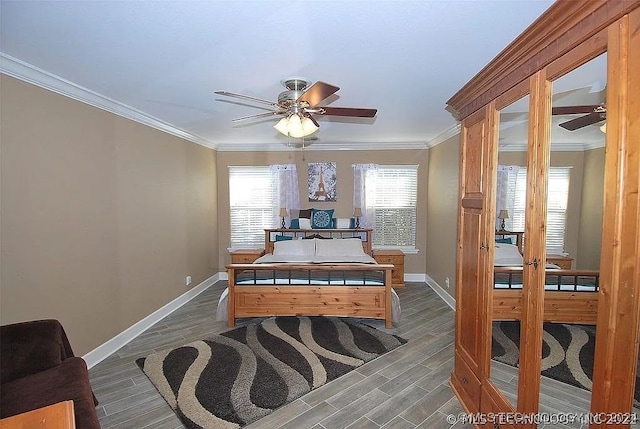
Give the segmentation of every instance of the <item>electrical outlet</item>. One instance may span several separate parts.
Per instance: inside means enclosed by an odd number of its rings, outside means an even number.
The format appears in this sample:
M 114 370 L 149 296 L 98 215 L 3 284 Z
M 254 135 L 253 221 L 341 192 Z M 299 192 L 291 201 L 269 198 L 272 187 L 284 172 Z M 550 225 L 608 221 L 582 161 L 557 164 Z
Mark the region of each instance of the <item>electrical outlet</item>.
M 449 277 L 446 277 L 445 282 L 446 287 L 449 288 L 450 286 L 450 281 Z
M 187 286 L 191 284 L 192 280 L 191 276 L 186 276 L 185 281 L 185 285 L 187 285 Z

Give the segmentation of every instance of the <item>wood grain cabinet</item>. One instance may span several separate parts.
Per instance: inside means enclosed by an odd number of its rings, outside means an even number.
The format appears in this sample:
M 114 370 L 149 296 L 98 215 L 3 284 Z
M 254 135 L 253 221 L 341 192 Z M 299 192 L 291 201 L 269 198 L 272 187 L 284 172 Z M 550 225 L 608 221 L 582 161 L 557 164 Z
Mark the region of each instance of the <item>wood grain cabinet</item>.
M 231 264 L 250 264 L 254 262 L 258 258 L 264 254 L 264 249 L 238 249 L 231 252 Z
M 405 286 L 404 279 L 404 253 L 399 250 L 373 250 L 373 256 L 377 263 L 382 264 L 393 264 L 394 266 L 392 273 L 392 287 L 397 288 L 402 288 Z
M 587 411 L 595 415 L 611 415 L 632 412 L 640 331 L 637 324 L 624 321 L 640 320 L 640 306 L 636 297 L 640 293 L 639 266 L 628 261 L 639 261 L 638 197 L 640 138 L 640 122 L 630 119 L 639 105 L 640 79 L 629 69 L 640 64 L 640 51 L 636 47 L 640 39 L 640 0 L 625 2 L 556 2 L 504 50 L 447 102 L 447 109 L 460 119 L 460 146 L 456 288 L 455 362 L 450 385 L 466 412 L 498 413 L 515 412 L 530 415 L 540 412 L 543 326 L 548 314 L 545 298 L 553 293 L 545 290 L 545 270 L 536 268 L 545 251 L 546 199 L 550 161 L 553 94 L 553 83 L 606 52 L 607 124 L 605 140 L 603 217 L 600 268 L 600 290 L 593 306 L 598 340 L 595 346 L 591 398 Z M 520 332 L 516 401 L 503 393 L 491 373 L 493 321 L 500 320 L 500 314 L 494 313 L 493 300 L 495 296 L 492 242 L 495 236 L 525 237 L 523 276 L 526 292 L 521 293 Z M 526 217 L 524 232 L 496 231 L 498 146 L 502 145 L 501 111 L 505 110 L 528 95 Z M 535 423 L 488 422 L 476 427 L 536 429 Z M 571 257 L 548 254 L 546 260 L 569 270 L 574 265 Z M 572 300 L 568 299 L 554 311 L 564 315 L 571 310 Z
M 73 401 L 69 400 L 33 410 L 20 414 L 8 417 L 0 420 L 0 429 L 21 429 L 26 428 L 49 429 L 76 429 Z

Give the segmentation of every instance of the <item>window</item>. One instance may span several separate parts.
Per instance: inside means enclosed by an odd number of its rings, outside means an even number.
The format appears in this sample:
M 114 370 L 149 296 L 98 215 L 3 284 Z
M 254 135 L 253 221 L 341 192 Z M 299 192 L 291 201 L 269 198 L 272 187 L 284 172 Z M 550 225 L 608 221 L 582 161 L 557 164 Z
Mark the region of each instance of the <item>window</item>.
M 569 186 L 570 172 L 570 167 L 550 167 L 548 178 L 546 250 L 548 254 L 562 254 L 565 248 L 564 237 Z M 507 208 L 510 218 L 508 222 L 512 231 L 524 231 L 525 222 L 526 192 L 526 167 L 520 167 L 509 172 L 507 190 Z
M 230 247 L 235 248 L 262 248 L 264 244 L 264 229 L 273 227 L 278 208 L 275 207 L 274 188 L 274 180 L 269 166 L 248 167 L 242 166 L 229 166 L 229 175 L 230 216 L 231 238 Z
M 380 247 L 385 246 L 394 246 L 415 248 L 416 241 L 417 195 L 417 166 L 379 166 L 375 169 L 368 171 L 365 179 L 367 210 L 373 229 L 372 245 Z

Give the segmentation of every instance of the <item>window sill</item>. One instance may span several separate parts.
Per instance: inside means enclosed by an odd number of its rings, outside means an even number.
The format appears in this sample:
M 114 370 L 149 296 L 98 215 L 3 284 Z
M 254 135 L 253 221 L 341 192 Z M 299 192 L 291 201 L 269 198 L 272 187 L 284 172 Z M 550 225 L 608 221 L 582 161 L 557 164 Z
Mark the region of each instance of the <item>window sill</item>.
M 412 246 L 373 246 L 372 249 L 375 250 L 399 250 L 403 252 L 405 254 L 418 254 L 420 250 Z

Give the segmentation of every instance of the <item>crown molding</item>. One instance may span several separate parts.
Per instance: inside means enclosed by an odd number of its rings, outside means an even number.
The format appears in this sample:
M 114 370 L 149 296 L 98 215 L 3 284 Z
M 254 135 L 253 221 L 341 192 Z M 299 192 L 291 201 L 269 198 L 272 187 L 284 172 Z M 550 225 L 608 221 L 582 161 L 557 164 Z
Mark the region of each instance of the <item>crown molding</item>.
M 4 74 L 81 102 L 142 124 L 203 146 L 216 149 L 215 144 L 199 136 L 194 135 L 171 125 L 161 120 L 122 103 L 76 84 L 4 53 L 0 51 L 0 72 Z
M 303 149 L 301 141 L 297 141 L 291 144 L 275 142 L 269 143 L 247 143 L 241 142 L 219 143 L 216 150 L 221 152 L 240 151 L 272 151 L 276 152 L 289 151 L 339 151 L 382 150 L 419 150 L 428 148 L 427 143 L 422 141 L 409 142 L 405 141 L 399 142 L 319 142 L 309 141 Z
M 455 136 L 460 134 L 461 130 L 461 125 L 459 123 L 452 126 L 439 134 L 434 138 L 428 142 L 427 147 L 431 148 L 437 145 L 446 141 Z
M 581 152 L 605 146 L 601 143 L 551 143 L 551 151 L 560 152 Z M 524 152 L 528 150 L 528 146 L 526 142 L 520 142 L 516 143 L 512 143 L 504 145 L 500 145 L 498 150 L 501 152 Z

